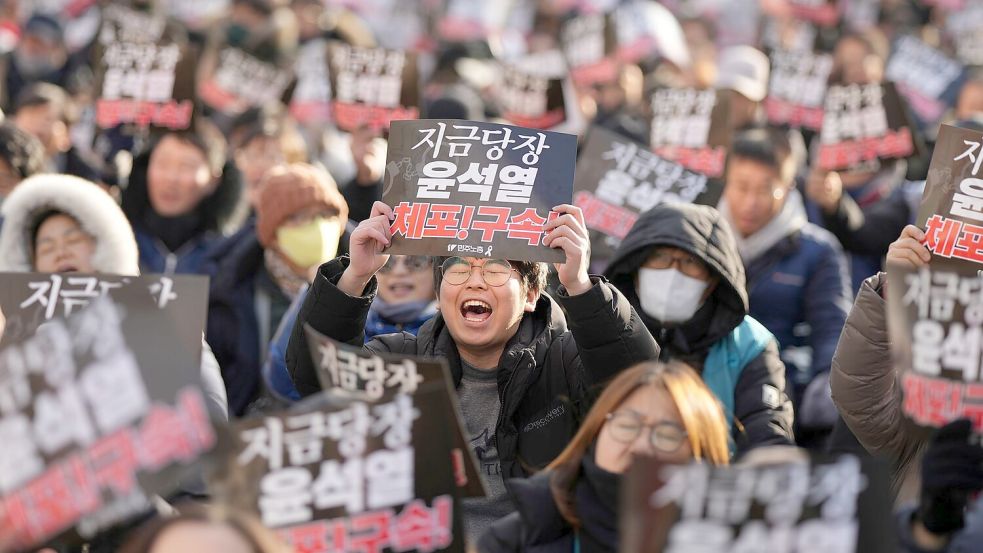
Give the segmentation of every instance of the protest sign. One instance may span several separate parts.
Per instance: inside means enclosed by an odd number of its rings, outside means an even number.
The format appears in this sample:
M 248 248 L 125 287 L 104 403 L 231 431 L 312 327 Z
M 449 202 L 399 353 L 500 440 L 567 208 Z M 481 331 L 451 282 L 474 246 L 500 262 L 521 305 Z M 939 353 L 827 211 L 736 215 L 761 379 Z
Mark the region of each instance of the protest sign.
M 832 55 L 782 50 L 775 50 L 770 54 L 771 66 L 768 94 L 764 103 L 765 112 L 770 123 L 778 125 L 788 125 L 794 128 L 804 128 L 817 131 L 821 129 L 823 117 L 823 102 L 827 87 L 827 83 L 833 64 Z
M 200 350 L 201 336 L 204 326 L 208 292 L 208 281 L 206 277 L 186 275 L 146 275 L 138 277 L 125 277 L 105 274 L 89 275 L 76 273 L 66 274 L 26 273 L 0 273 L 0 307 L 7 320 L 0 344 L 5 345 L 28 338 L 43 324 L 57 318 L 70 316 L 96 298 L 107 295 L 114 297 L 119 293 L 147 295 L 160 308 L 183 322 L 178 332 L 182 338 L 181 345 L 191 351 Z
M 822 27 L 833 27 L 839 22 L 840 12 L 838 5 L 839 0 L 787 0 L 787 6 L 792 17 L 799 20 L 809 22 Z
M 297 77 L 297 83 L 291 98 L 289 112 L 294 119 L 303 125 L 309 127 L 325 126 L 332 121 L 331 110 L 331 88 L 328 69 L 329 65 L 327 52 L 328 42 L 321 38 L 311 40 L 301 45 L 295 64 L 295 73 Z
M 641 214 L 662 203 L 701 203 L 715 205 L 722 191 L 722 183 L 685 169 L 682 165 L 659 157 L 642 145 L 599 127 L 593 127 L 590 131 L 585 145 L 579 159 L 574 184 L 574 203 L 582 209 L 587 227 L 594 232 L 591 241 L 593 258 L 608 260 Z
M 859 85 L 831 85 L 826 94 L 819 150 L 819 167 L 826 170 L 842 170 L 852 168 L 864 163 L 875 163 L 878 169 L 880 160 L 910 157 L 917 151 L 913 130 L 905 109 L 892 83 Z
M 197 85 L 197 97 L 210 108 L 229 116 L 237 116 L 252 108 L 264 106 L 272 102 L 289 101 L 285 96 L 294 78 L 292 67 L 261 59 L 240 48 L 225 45 L 207 55 L 205 63 L 207 69 Z
M 566 108 L 564 99 L 563 82 L 562 78 L 552 78 L 534 73 L 515 65 L 504 65 L 501 72 L 501 81 L 497 89 L 497 97 L 503 111 L 503 118 L 518 126 L 537 129 L 550 129 L 566 121 Z
M 189 128 L 194 110 L 194 67 L 196 63 L 185 37 L 160 14 L 143 12 L 117 5 L 108 5 L 104 10 L 102 26 L 94 53 L 94 66 L 98 76 L 99 96 L 96 101 L 96 123 L 101 128 L 113 128 L 121 124 L 132 124 L 141 130 L 152 126 L 175 130 Z
M 979 32 L 983 25 L 983 3 L 974 3 L 965 6 L 961 9 L 948 15 L 945 24 L 945 30 L 949 40 L 953 43 L 958 60 L 967 66 L 983 66 L 983 33 Z
M 688 169 L 715 178 L 723 175 L 727 152 L 733 132 L 729 123 L 729 107 L 716 90 L 681 89 L 658 89 L 652 96 L 652 117 L 650 143 L 652 150 L 660 156 L 678 162 Z
M 962 64 L 916 38 L 911 36 L 902 36 L 895 41 L 892 53 L 886 67 L 885 78 L 894 82 L 899 93 L 904 97 L 914 113 L 926 128 L 937 126 L 947 108 L 954 105 L 961 83 L 964 79 L 964 69 Z
M 917 427 L 940 427 L 957 418 L 970 418 L 977 433 L 983 433 L 983 383 L 980 378 L 981 340 L 983 320 L 983 283 L 975 266 L 925 267 L 919 270 L 893 265 L 888 272 L 887 293 L 887 313 L 894 360 L 901 373 L 904 415 Z
M 933 269 L 963 266 L 980 269 L 979 264 L 983 263 L 983 174 L 980 170 L 983 163 L 983 152 L 981 148 L 983 133 L 955 127 L 943 125 L 940 130 L 933 154 L 917 219 L 916 224 L 926 232 L 926 246 L 933 254 L 931 265 Z
M 183 345 L 181 328 L 188 323 L 172 310 L 161 309 L 146 291 L 137 287 L 121 287 L 110 296 L 98 298 L 69 318 L 55 318 L 40 327 L 35 335 L 0 351 L 0 463 L 0 525 L 17 548 L 35 547 L 56 537 L 90 539 L 98 533 L 150 509 L 149 497 L 173 493 L 195 469 L 192 464 L 214 445 L 215 437 L 200 386 L 200 331 L 196 350 Z M 203 314 L 204 302 L 196 306 Z
M 350 132 L 366 127 L 376 130 L 387 129 L 392 120 L 415 119 L 419 116 L 419 87 L 415 53 L 377 48 L 354 47 L 336 41 L 328 46 L 330 82 L 334 97 L 332 105 L 335 124 L 339 129 Z
M 652 458 L 640 457 L 629 470 L 622 486 L 620 553 L 756 552 L 786 553 L 886 553 L 895 551 L 895 525 L 891 510 L 888 472 L 873 460 L 861 460 L 851 455 L 830 458 L 789 456 L 787 449 L 783 458 L 741 465 L 715 467 L 704 463 L 681 466 L 667 466 Z
M 395 218 L 391 226 L 392 244 L 387 252 L 398 254 L 455 255 L 521 260 L 562 262 L 563 251 L 542 246 L 544 223 L 557 216 L 552 207 L 571 202 L 576 153 L 576 136 L 490 123 L 454 120 L 395 121 L 391 130 L 384 182 L 383 202 L 394 208 Z
M 222 458 L 213 488 L 220 502 L 256 510 L 265 526 L 275 529 L 297 552 L 324 553 L 339 551 L 403 552 L 408 551 L 464 551 L 460 510 L 451 461 L 451 441 L 446 429 L 445 413 L 436 398 L 447 395 L 446 385 L 440 381 L 422 385 L 415 394 L 391 394 L 375 404 L 358 401 L 326 406 L 309 406 L 301 410 L 242 422 L 234 426 L 232 437 L 222 437 L 219 448 Z
M 478 476 L 477 461 L 468 445 L 469 441 L 465 438 L 466 428 L 461 418 L 453 382 L 443 359 L 422 359 L 372 352 L 359 347 L 342 344 L 318 333 L 308 325 L 304 325 L 311 354 L 316 364 L 318 377 L 323 390 L 330 392 L 341 392 L 346 396 L 371 401 L 379 401 L 388 391 L 413 394 L 423 385 L 436 382 L 444 382 L 447 390 L 444 420 L 448 423 L 454 446 L 451 453 L 458 476 L 456 480 L 465 497 L 484 497 L 488 494 L 482 478 Z M 499 475 L 498 464 L 484 468 L 483 474 L 488 476 Z
M 565 23 L 561 30 L 561 42 L 572 80 L 577 86 L 584 87 L 599 83 L 617 82 L 619 75 L 619 67 L 616 59 L 617 49 L 617 36 L 613 16 L 609 14 L 590 14 L 576 17 Z

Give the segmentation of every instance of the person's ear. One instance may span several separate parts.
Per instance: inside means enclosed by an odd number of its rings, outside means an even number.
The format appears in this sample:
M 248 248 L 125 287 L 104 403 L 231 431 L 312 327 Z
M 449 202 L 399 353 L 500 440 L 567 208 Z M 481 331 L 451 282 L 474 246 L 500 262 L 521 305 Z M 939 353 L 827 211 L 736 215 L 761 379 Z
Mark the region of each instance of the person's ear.
M 525 299 L 523 307 L 524 312 L 530 313 L 534 312 L 540 296 L 540 292 L 537 290 L 527 289 Z

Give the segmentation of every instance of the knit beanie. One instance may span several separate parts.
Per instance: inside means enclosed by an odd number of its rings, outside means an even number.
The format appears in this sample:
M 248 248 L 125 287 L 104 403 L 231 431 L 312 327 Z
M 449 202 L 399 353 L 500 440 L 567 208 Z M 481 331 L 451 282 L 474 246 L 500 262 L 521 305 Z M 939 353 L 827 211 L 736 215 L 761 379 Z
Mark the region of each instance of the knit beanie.
M 269 171 L 260 184 L 261 191 L 256 209 L 257 213 L 256 230 L 258 239 L 264 248 L 268 248 L 275 239 L 276 232 L 282 223 L 294 215 L 313 206 L 321 206 L 329 211 L 336 212 L 343 222 L 348 218 L 348 206 L 331 176 L 323 169 L 307 164 L 298 163 L 275 167 Z

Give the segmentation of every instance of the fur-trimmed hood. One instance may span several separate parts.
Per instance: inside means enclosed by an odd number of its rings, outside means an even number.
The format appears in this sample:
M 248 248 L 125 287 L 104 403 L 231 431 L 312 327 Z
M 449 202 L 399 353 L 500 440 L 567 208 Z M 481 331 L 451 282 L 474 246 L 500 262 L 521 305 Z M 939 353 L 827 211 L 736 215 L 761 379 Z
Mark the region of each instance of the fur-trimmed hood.
M 39 215 L 50 210 L 61 211 L 75 218 L 83 229 L 95 238 L 96 247 L 92 260 L 93 267 L 97 272 L 132 276 L 139 275 L 139 256 L 132 228 L 121 210 L 112 197 L 96 185 L 84 179 L 64 174 L 42 174 L 23 180 L 5 200 L 0 211 L 5 219 L 0 234 L 0 271 L 17 272 L 32 271 L 31 233 Z

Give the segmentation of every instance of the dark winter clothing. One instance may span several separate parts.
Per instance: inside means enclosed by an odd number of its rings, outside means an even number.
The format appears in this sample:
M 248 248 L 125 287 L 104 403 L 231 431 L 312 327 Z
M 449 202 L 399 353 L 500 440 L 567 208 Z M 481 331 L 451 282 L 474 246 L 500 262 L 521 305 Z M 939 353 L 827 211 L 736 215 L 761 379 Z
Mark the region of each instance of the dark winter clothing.
M 568 553 L 575 550 L 575 541 L 579 542 L 579 550 L 584 553 L 618 551 L 618 491 L 621 475 L 608 473 L 595 464 L 591 450 L 582 462 L 582 470 L 574 491 L 575 509 L 584 526 L 577 533 L 560 514 L 550 488 L 551 471 L 545 471 L 526 480 L 510 481 L 518 510 L 492 525 L 478 543 L 478 552 L 483 553 Z
M 222 232 L 234 213 L 240 192 L 240 184 L 233 176 L 224 175 L 214 193 L 202 200 L 192 212 L 178 217 L 163 217 L 157 214 L 151 206 L 147 189 L 147 172 L 150 155 L 149 150 L 135 158 L 128 184 L 123 193 L 122 207 L 134 230 L 139 248 L 141 269 L 147 273 L 182 273 L 207 274 L 210 251 L 220 243 Z
M 383 185 L 382 180 L 368 185 L 362 185 L 357 182 L 355 177 L 351 181 L 341 188 L 341 192 L 345 199 L 349 208 L 349 219 L 357 223 L 369 218 L 373 203 L 381 200 L 382 196 Z
M 228 392 L 230 411 L 238 415 L 244 414 L 247 406 L 256 398 L 260 388 L 260 366 L 281 319 L 290 306 L 291 300 L 273 281 L 264 265 L 264 251 L 254 233 L 240 242 L 224 259 L 215 260 L 217 269 L 211 282 L 207 339 L 219 361 Z
M 567 313 L 566 317 L 554 300 L 545 294 L 540 297 L 534 312 L 525 315 L 516 334 L 506 346 L 499 363 L 497 377 L 502 406 L 495 434 L 503 477 L 524 477 L 548 464 L 567 444 L 574 434 L 580 419 L 587 411 L 598 387 L 623 369 L 640 362 L 658 358 L 658 346 L 630 305 L 613 286 L 595 276 L 591 290 L 577 296 L 567 296 L 562 288 L 556 298 Z M 300 395 L 310 395 L 320 389 L 301 323 L 306 323 L 322 334 L 353 345 L 362 344 L 366 318 L 378 284 L 373 278 L 362 297 L 351 297 L 337 289 L 336 284 L 348 263 L 348 258 L 338 258 L 320 268 L 293 330 L 287 353 L 288 368 Z M 460 384 L 462 371 L 459 353 L 442 315 L 438 314 L 420 329 L 418 337 L 406 332 L 376 337 L 364 347 L 372 351 L 400 353 L 447 360 L 456 386 Z
M 641 216 L 620 246 L 605 274 L 627 298 L 663 348 L 664 356 L 678 359 L 692 365 L 708 383 L 731 372 L 730 356 L 720 356 L 713 351 L 721 343 L 745 344 L 747 335 L 760 325 L 748 316 L 748 304 L 743 263 L 727 224 L 713 207 L 692 205 L 657 206 Z M 732 395 L 710 386 L 723 404 L 734 406 L 730 414 L 743 428 L 733 424 L 733 434 L 739 451 L 767 444 L 791 444 L 793 415 L 790 401 L 785 392 L 785 368 L 779 357 L 777 344 L 772 337 L 749 362 L 737 368 Z M 669 246 L 681 249 L 703 260 L 719 279 L 716 288 L 690 320 L 676 327 L 667 327 L 641 311 L 635 282 L 636 274 L 656 246 Z M 709 362 L 712 358 L 727 359 L 727 363 Z
M 758 258 L 747 263 L 746 268 L 751 315 L 773 333 L 783 353 L 788 349 L 808 346 L 811 350 L 811 366 L 795 366 L 783 355 L 783 359 L 787 367 L 788 389 L 797 391 L 796 397 L 800 397 L 806 386 L 819 374 L 827 372 L 850 306 L 849 278 L 845 259 L 838 243 L 830 233 L 812 224 L 806 224 L 802 229 L 787 236 Z M 803 324 L 808 325 L 809 331 L 805 337 L 798 330 Z

